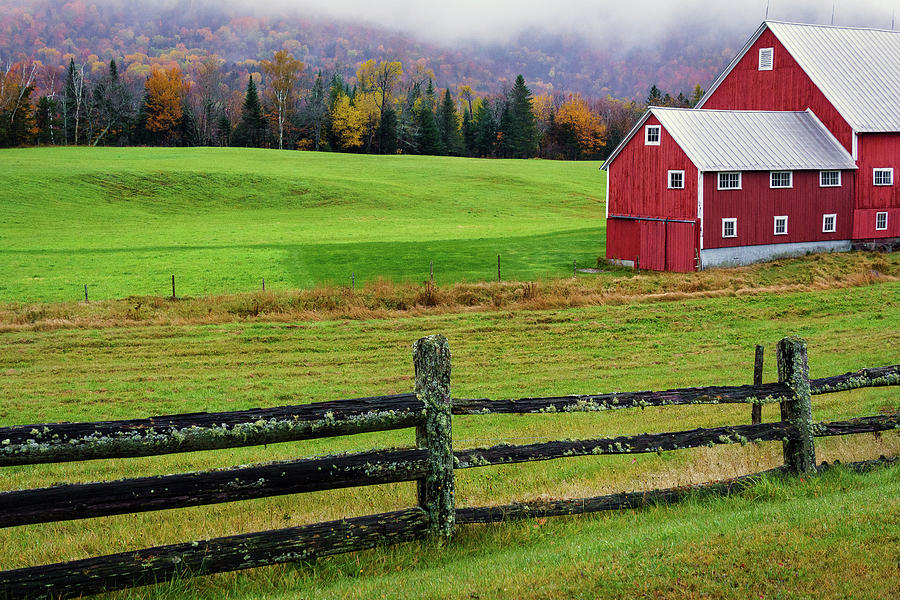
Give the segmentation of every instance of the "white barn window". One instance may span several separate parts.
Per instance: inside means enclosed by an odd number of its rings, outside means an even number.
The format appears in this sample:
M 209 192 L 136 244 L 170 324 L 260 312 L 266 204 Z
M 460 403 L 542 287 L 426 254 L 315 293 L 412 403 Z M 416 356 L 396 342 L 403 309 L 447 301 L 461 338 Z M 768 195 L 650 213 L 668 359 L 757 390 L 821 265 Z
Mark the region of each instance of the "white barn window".
M 774 216 L 774 235 L 787 235 L 788 231 L 788 216 Z
M 720 172 L 718 175 L 718 190 L 724 190 L 741 189 L 741 172 Z
M 668 170 L 668 189 L 684 189 L 684 170 Z
M 722 238 L 737 238 L 737 224 L 736 226 L 737 218 L 722 218 Z
M 822 233 L 832 233 L 836 231 L 836 214 L 824 214 L 823 217 L 823 224 Z
M 657 125 L 647 125 L 645 128 L 645 145 L 660 145 L 661 130 L 661 126 Z
M 841 187 L 841 172 L 837 170 L 830 170 L 828 171 L 820 171 L 820 187 Z
M 792 188 L 792 172 L 788 171 L 772 171 L 770 174 L 770 188 Z
M 774 48 L 760 48 L 759 53 L 759 62 L 758 71 L 773 70 L 774 58 Z
M 893 186 L 893 168 L 875 168 L 873 171 L 873 182 L 875 186 Z
M 888 214 L 885 210 L 885 212 L 876 212 L 876 219 L 875 230 L 886 230 L 887 228 Z

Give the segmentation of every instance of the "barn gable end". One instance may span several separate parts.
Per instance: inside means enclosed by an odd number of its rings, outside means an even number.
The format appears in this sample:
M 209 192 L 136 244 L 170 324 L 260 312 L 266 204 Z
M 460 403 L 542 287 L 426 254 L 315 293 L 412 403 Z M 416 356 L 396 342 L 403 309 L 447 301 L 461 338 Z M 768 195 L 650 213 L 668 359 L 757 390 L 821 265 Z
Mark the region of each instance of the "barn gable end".
M 640 257 L 641 267 L 674 270 L 668 253 L 687 254 L 683 248 L 670 248 L 673 236 L 668 228 L 653 223 L 688 217 L 694 220 L 693 237 L 697 266 L 750 263 L 780 255 L 825 250 L 843 250 L 855 245 L 900 246 L 900 100 L 900 32 L 767 21 L 760 26 L 694 109 L 651 108 L 602 167 L 608 172 L 608 258 Z M 685 170 L 683 197 L 661 187 L 671 169 Z M 646 147 L 640 135 L 647 124 L 659 125 L 662 137 L 656 147 Z M 687 206 L 687 196 L 696 193 L 696 209 Z M 675 232 L 675 239 L 688 240 L 685 232 Z

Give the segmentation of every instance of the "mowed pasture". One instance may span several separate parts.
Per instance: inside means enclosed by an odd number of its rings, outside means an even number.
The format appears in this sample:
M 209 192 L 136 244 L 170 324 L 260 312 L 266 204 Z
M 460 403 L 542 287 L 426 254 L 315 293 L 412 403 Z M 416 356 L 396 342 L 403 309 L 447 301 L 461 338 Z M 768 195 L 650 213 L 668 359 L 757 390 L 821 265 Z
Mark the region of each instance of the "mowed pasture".
M 487 160 L 422 156 L 376 156 L 222 148 L 32 148 L 0 151 L 0 301 L 61 301 L 82 298 L 85 283 L 91 300 L 171 294 L 171 274 L 176 276 L 177 294 L 194 296 L 258 290 L 264 278 L 268 290 L 308 288 L 323 284 L 350 285 L 352 273 L 358 286 L 379 279 L 401 282 L 427 280 L 432 260 L 436 283 L 496 280 L 498 253 L 504 279 L 527 280 L 571 274 L 573 260 L 592 267 L 605 248 L 605 175 L 594 162 Z
M 807 338 L 812 378 L 900 362 L 900 283 L 893 281 L 844 289 L 562 309 L 433 314 L 386 319 L 332 320 L 287 323 L 246 321 L 205 325 L 72 328 L 0 332 L 0 423 L 7 425 L 48 421 L 126 418 L 179 412 L 227 410 L 400 392 L 412 389 L 411 343 L 425 334 L 444 333 L 452 346 L 454 396 L 495 398 L 750 383 L 755 343 L 767 346 L 765 381 L 776 380 L 772 345 L 787 333 Z M 185 598 L 189 597 L 432 598 L 527 598 L 627 596 L 673 597 L 842 597 L 891 598 L 900 586 L 896 566 L 900 512 L 898 466 L 866 476 L 840 472 L 811 480 L 765 481 L 735 498 L 706 500 L 619 514 L 528 521 L 518 525 L 463 527 L 451 546 L 416 543 L 316 561 L 197 579 L 118 594 L 114 597 Z M 415 502 L 413 484 L 395 484 L 151 513 L 0 530 L 5 568 L 396 509 Z M 470 506 L 539 498 L 574 497 L 700 482 L 769 468 L 782 463 L 780 443 L 675 451 L 658 455 L 586 457 L 458 472 L 457 505 Z M 664 431 L 750 422 L 750 406 L 727 405 L 570 414 L 469 416 L 454 418 L 455 447 Z M 3 469 L 2 489 L 185 471 L 334 452 L 412 444 L 412 430 L 260 447 L 159 457 Z M 813 397 L 813 419 L 831 420 L 898 410 L 897 388 L 878 388 Z M 819 460 L 856 460 L 900 453 L 900 434 L 890 433 L 818 440 Z M 766 406 L 763 420 L 777 420 L 777 407 Z

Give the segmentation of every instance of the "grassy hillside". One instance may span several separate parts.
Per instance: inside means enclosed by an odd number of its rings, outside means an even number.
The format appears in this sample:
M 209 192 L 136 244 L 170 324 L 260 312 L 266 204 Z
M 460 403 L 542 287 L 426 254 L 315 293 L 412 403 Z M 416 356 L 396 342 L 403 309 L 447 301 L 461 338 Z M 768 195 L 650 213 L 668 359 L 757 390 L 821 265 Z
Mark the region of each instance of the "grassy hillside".
M 767 346 L 765 380 L 775 380 L 773 342 L 792 332 L 809 339 L 811 377 L 900 362 L 900 282 L 889 282 L 846 289 L 536 311 L 452 313 L 400 318 L 282 323 L 240 321 L 215 325 L 114 327 L 0 332 L 0 423 L 121 418 L 190 411 L 222 410 L 407 391 L 412 387 L 410 344 L 421 335 L 439 332 L 449 336 L 454 362 L 453 387 L 455 397 L 512 397 L 750 382 L 755 343 Z M 878 476 L 836 476 L 823 482 L 764 483 L 737 499 L 631 513 L 492 527 L 466 527 L 450 549 L 414 544 L 296 565 L 218 576 L 121 595 L 160 598 L 262 597 L 278 591 L 289 597 L 388 597 L 471 598 L 540 598 L 646 594 L 651 597 L 745 597 L 748 588 L 765 597 L 807 597 L 823 580 L 829 582 L 821 597 L 846 597 L 849 583 L 859 581 L 865 598 L 887 597 L 897 586 L 895 529 L 900 522 L 896 467 Z M 414 485 L 396 484 L 152 513 L 0 530 L 0 547 L 9 566 L 22 566 L 152 545 L 285 526 L 403 507 L 414 502 Z M 587 457 L 458 472 L 458 502 L 462 507 L 545 497 L 572 497 L 697 482 L 770 468 L 782 462 L 780 443 L 765 443 L 636 456 Z M 576 414 L 470 416 L 454 418 L 454 444 L 459 448 L 499 443 L 651 432 L 749 422 L 749 406 L 724 405 Z M 250 448 L 146 458 L 4 469 L 0 489 L 183 471 L 333 452 L 413 443 L 412 430 Z M 879 388 L 815 397 L 814 419 L 829 420 L 899 409 L 896 388 Z M 852 460 L 900 453 L 900 434 L 823 439 L 817 445 L 820 460 Z M 778 407 L 766 406 L 763 419 L 776 420 Z
M 307 288 L 325 282 L 348 283 L 353 272 L 358 284 L 381 277 L 399 281 L 426 279 L 433 260 L 436 283 L 496 279 L 497 255 L 501 253 L 504 278 L 524 280 L 570 273 L 573 259 L 583 265 L 594 263 L 605 247 L 604 205 L 605 179 L 597 163 L 485 160 L 435 157 L 342 155 L 243 149 L 150 149 L 39 148 L 0 151 L 0 301 L 50 301 L 78 299 L 87 283 L 92 300 L 170 292 L 170 276 L 175 273 L 180 296 L 257 290 L 265 277 L 267 289 Z

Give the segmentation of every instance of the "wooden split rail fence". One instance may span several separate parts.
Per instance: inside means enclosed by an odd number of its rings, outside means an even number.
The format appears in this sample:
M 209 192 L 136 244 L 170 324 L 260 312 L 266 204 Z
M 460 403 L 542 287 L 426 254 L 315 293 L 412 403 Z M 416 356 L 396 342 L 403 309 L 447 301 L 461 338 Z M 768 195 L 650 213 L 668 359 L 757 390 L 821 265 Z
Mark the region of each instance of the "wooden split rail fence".
M 811 419 L 811 395 L 875 386 L 900 385 L 900 364 L 821 379 L 809 380 L 805 341 L 785 337 L 777 344 L 778 383 L 748 385 L 508 400 L 450 399 L 450 349 L 444 336 L 428 336 L 414 343 L 415 393 L 221 413 L 199 413 L 110 422 L 41 424 L 0 428 L 0 467 L 97 459 L 109 459 L 239 447 L 415 427 L 417 447 L 294 460 L 208 471 L 0 492 L 0 528 L 235 501 L 329 489 L 407 481 L 418 481 L 418 506 L 399 511 L 295 527 L 150 548 L 111 555 L 0 572 L 0 598 L 72 597 L 160 582 L 179 577 L 222 572 L 307 559 L 429 537 L 450 538 L 457 523 L 493 522 L 524 517 L 572 514 L 640 506 L 650 501 L 677 499 L 699 487 L 722 492 L 743 486 L 752 476 L 698 486 L 537 503 L 457 509 L 454 504 L 454 470 L 575 456 L 659 452 L 714 445 L 767 441 L 782 441 L 786 471 L 806 474 L 816 469 L 814 438 L 900 429 L 900 413 L 818 424 Z M 674 432 L 490 447 L 452 451 L 451 415 L 590 411 L 697 404 L 748 403 L 755 405 L 780 402 L 782 421 Z

